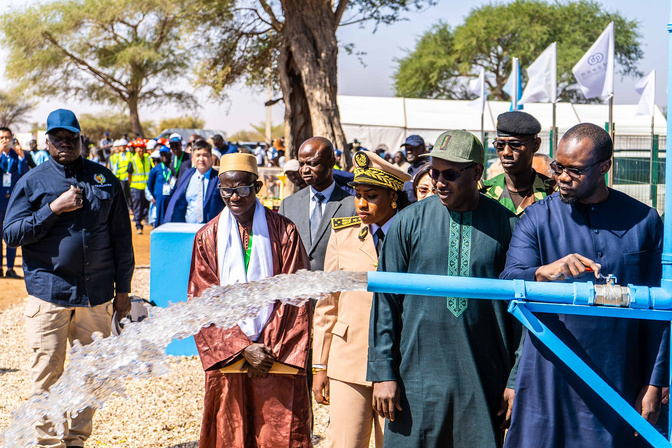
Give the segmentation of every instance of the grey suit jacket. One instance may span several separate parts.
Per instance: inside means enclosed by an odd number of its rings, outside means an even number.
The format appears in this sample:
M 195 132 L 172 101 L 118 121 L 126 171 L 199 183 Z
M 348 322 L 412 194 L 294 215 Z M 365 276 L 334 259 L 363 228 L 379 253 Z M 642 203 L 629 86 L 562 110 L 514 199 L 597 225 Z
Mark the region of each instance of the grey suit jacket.
M 283 200 L 278 212 L 293 221 L 298 230 L 309 257 L 311 265 L 311 270 L 323 270 L 325 254 L 331 232 L 330 220 L 335 217 L 347 217 L 356 216 L 356 210 L 354 204 L 354 198 L 348 193 L 337 185 L 327 202 L 325 208 L 315 241 L 310 244 L 311 239 L 310 230 L 310 187 L 305 188 Z

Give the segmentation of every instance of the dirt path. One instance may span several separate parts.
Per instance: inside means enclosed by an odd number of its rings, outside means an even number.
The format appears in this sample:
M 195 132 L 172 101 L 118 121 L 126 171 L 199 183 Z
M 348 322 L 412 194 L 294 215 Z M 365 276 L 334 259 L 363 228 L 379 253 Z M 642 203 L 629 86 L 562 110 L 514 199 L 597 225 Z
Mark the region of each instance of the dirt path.
M 26 297 L 27 293 L 24 280 L 22 279 L 7 279 L 0 276 L 0 310 L 17 303 L 22 299 Z M 133 242 L 136 266 L 148 266 L 150 263 L 150 235 L 151 227 L 146 226 L 144 235 L 133 234 Z M 17 252 L 16 266 L 15 270 L 19 275 L 23 276 L 21 265 L 22 265 L 21 251 L 20 248 Z

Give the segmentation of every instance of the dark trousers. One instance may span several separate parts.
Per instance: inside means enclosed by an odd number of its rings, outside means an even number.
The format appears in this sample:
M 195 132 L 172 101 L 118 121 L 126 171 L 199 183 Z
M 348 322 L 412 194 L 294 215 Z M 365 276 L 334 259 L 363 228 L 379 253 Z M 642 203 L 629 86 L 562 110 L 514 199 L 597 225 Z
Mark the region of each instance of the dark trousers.
M 148 200 L 146 199 L 144 190 L 135 189 L 131 189 L 132 206 L 133 210 L 134 220 L 136 229 L 143 229 L 142 220 L 147 217 L 149 204 Z
M 3 241 L 0 245 L 0 267 L 2 266 L 4 257 L 2 247 L 6 246 L 6 265 L 8 269 L 13 269 L 15 261 L 17 249 L 5 245 Z M 5 204 L 0 206 L 0 230 L 4 225 L 4 220 L 6 209 L 7 204 Z
M 126 201 L 128 207 L 131 208 L 132 206 L 132 202 L 130 186 L 130 182 L 127 180 L 120 180 Z

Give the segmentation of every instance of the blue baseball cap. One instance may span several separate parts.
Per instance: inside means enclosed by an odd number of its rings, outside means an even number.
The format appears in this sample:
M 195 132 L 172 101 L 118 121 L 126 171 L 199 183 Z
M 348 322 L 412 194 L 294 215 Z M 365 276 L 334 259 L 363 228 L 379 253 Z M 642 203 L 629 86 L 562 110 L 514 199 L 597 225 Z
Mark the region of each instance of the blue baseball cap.
M 160 153 L 167 152 L 171 152 L 170 148 L 164 145 L 159 144 L 157 147 Z
M 410 135 L 401 146 L 401 147 L 410 146 L 425 146 L 425 142 L 423 138 L 421 136 L 417 135 Z
M 47 119 L 47 134 L 54 130 L 63 129 L 76 133 L 81 133 L 80 125 L 75 115 L 72 111 L 64 109 L 58 109 L 51 112 Z

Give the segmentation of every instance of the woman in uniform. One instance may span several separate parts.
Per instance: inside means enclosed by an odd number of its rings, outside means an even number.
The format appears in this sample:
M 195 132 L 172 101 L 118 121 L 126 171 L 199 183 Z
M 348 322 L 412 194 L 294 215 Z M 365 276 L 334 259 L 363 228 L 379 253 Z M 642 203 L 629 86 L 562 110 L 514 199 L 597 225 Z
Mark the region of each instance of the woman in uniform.
M 357 291 L 337 293 L 317 302 L 314 319 L 314 336 L 313 347 L 314 367 L 313 392 L 317 403 L 330 404 L 330 424 L 327 431 L 325 447 L 368 448 L 372 429 L 375 428 L 375 447 L 382 448 L 384 419 L 376 414 L 372 407 L 373 385 L 366 380 L 369 322 L 373 293 Z M 409 203 L 408 198 L 402 190 L 404 183 L 412 178 L 397 166 L 391 164 L 372 152 L 360 151 L 354 157 L 355 164 L 354 179 L 348 184 L 354 188 L 356 193 L 354 200 L 358 216 L 350 218 L 335 218 L 331 220 L 332 231 L 325 257 L 325 271 L 372 271 L 376 269 L 385 234 L 398 211 Z

